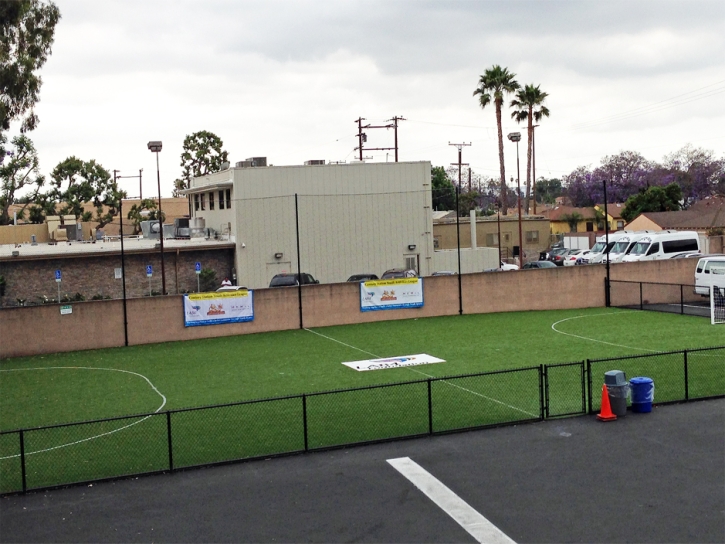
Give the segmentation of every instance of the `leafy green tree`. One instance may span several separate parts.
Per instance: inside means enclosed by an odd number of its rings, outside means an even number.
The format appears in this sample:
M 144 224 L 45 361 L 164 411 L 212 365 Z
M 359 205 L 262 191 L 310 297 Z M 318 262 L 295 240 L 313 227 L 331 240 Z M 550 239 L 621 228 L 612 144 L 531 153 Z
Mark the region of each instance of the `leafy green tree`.
M 625 221 L 630 222 L 642 213 L 651 212 L 676 211 L 680 209 L 680 202 L 682 199 L 682 190 L 678 184 L 674 182 L 664 187 L 654 186 L 628 198 L 621 215 Z
M 60 18 L 60 11 L 53 2 L 43 3 L 38 0 L 2 0 L 0 4 L 0 84 L 2 95 L 0 102 L 0 130 L 9 130 L 11 121 L 21 120 L 21 132 L 33 130 L 39 121 L 33 107 L 38 101 L 42 80 L 38 73 L 50 54 L 54 36 L 55 27 Z
M 71 156 L 57 165 L 51 173 L 51 184 L 53 188 L 50 194 L 52 198 L 60 203 L 60 214 L 71 214 L 82 221 L 97 221 L 100 228 L 111 222 L 119 214 L 120 200 L 125 196 L 107 170 L 93 160 L 83 161 L 75 156 Z M 96 213 L 85 211 L 83 205 L 89 202 L 93 204 Z
M 434 210 L 439 211 L 451 210 L 455 209 L 455 189 L 446 172 L 445 168 L 441 167 L 434 167 L 431 169 L 432 189 L 432 202 Z
M 147 220 L 155 220 L 159 218 L 159 214 L 156 201 L 152 199 L 144 199 L 138 204 L 134 204 L 131 208 L 127 215 L 127 218 L 133 221 L 134 233 L 135 236 L 141 232 L 141 222 Z M 165 219 L 165 213 L 162 211 L 160 215 L 162 223 Z
M 526 183 L 525 208 L 526 213 L 529 214 L 529 204 L 531 193 L 531 173 L 534 127 L 533 122 L 540 122 L 542 118 L 549 116 L 549 109 L 542 104 L 548 96 L 548 93 L 541 91 L 538 85 L 529 84 L 524 87 L 517 90 L 516 97 L 509 105 L 513 108 L 517 108 L 510 116 L 518 122 L 528 121 L 527 134 L 528 139 L 527 144 L 527 160 Z
M 563 214 L 561 217 L 562 220 L 566 221 L 570 229 L 570 232 L 577 232 L 577 228 L 579 223 L 583 220 L 583 216 L 577 212 L 573 212 L 570 214 Z
M 182 172 L 181 177 L 174 182 L 174 196 L 178 196 L 178 191 L 188 188 L 192 178 L 207 175 L 221 170 L 223 163 L 228 161 L 228 152 L 223 150 L 223 142 L 216 134 L 206 131 L 199 131 L 185 137 L 183 144 L 183 151 L 181 155 L 181 162 Z
M 539 178 L 536 183 L 535 188 L 535 197 L 538 202 L 552 204 L 555 202 L 556 198 L 562 195 L 562 183 L 560 179 L 551 178 L 553 179 Z
M 22 220 L 27 207 L 38 199 L 46 178 L 39 171 L 39 159 L 33 143 L 28 137 L 22 134 L 13 138 L 12 143 L 14 148 L 6 158 L 5 153 L 6 137 L 0 133 L 0 148 L 3 154 L 0 158 L 0 225 L 8 225 L 11 221 L 9 209 L 12 204 L 23 202 L 23 206 L 18 213 L 18 218 Z
M 506 192 L 502 124 L 502 116 L 501 111 L 504 101 L 504 95 L 513 93 L 521 86 L 515 79 L 516 75 L 498 65 L 494 65 L 480 76 L 478 88 L 473 92 L 474 96 L 478 95 L 480 108 L 484 109 L 492 102 L 494 103 L 498 130 L 500 173 L 500 199 L 502 203 L 501 212 L 506 215 L 508 210 Z
M 213 269 L 207 268 L 202 268 L 199 278 L 199 284 L 201 292 L 211 292 L 216 290 L 218 286 L 217 278 L 216 277 L 216 273 Z

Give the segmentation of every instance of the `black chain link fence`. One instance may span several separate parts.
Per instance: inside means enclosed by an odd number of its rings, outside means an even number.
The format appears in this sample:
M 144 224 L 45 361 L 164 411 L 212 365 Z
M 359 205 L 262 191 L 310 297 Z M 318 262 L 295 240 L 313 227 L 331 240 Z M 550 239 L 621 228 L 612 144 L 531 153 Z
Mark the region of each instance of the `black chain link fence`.
M 679 284 L 610 280 L 610 294 L 611 306 L 622 308 L 654 311 L 706 317 L 710 317 L 710 307 L 709 298 L 695 293 L 695 285 L 689 284 Z
M 623 370 L 628 378 L 647 375 L 655 381 L 655 400 L 657 404 L 725 396 L 725 347 L 718 347 L 559 364 L 423 380 L 155 413 L 21 430 L 0 432 L 0 493 L 9 493 L 236 461 L 389 440 L 592 413 L 600 408 L 599 381 L 609 369 Z

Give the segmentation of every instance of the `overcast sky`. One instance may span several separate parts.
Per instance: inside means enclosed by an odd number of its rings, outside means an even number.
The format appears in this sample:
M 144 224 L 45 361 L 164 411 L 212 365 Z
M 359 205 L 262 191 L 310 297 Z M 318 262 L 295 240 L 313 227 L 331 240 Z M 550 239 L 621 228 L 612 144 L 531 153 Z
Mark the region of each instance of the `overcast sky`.
M 233 163 L 254 156 L 266 156 L 273 165 L 300 164 L 309 159 L 352 162 L 356 157 L 356 118 L 378 125 L 396 115 L 405 117 L 399 128 L 400 161 L 428 160 L 444 167 L 457 160 L 457 150 L 448 143 L 471 143 L 462 156 L 478 174 L 499 176 L 494 108 L 481 109 L 472 94 L 483 71 L 496 63 L 509 68 L 521 84 L 534 83 L 550 94 L 546 104 L 552 113 L 536 131 L 537 176 L 558 177 L 581 165 L 598 164 L 601 157 L 632 149 L 655 161 L 689 143 L 723 154 L 725 114 L 725 1 L 708 1 L 420 1 L 273 1 L 55 0 L 62 14 L 51 56 L 41 72 L 44 81 L 38 107 L 40 126 L 30 135 L 38 147 L 44 174 L 71 154 L 132 176 L 144 169 L 144 193 L 156 192 L 155 158 L 146 147 L 148 140 L 163 140 L 160 165 L 163 196 L 169 196 L 179 172 L 183 137 L 199 130 L 209 130 L 221 137 Z M 368 147 L 393 147 L 393 131 L 370 130 Z M 506 177 L 515 176 L 516 146 L 506 140 Z M 512 122 L 508 106 L 504 111 L 504 133 L 525 129 Z M 365 153 L 376 162 L 394 159 L 384 151 Z M 130 196 L 138 194 L 137 181 L 122 180 Z M 525 166 L 525 141 L 521 141 L 522 179 Z

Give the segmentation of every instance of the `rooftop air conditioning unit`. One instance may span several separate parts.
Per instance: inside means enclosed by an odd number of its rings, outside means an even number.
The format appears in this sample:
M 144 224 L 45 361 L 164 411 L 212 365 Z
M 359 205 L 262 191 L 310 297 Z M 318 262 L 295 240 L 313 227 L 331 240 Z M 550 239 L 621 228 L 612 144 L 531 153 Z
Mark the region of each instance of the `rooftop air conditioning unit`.
M 308 160 L 306 161 L 305 161 L 304 165 L 325 165 L 325 160 Z
M 267 157 L 253 157 L 245 159 L 245 163 L 247 161 L 251 161 L 253 167 L 266 167 L 267 165 Z

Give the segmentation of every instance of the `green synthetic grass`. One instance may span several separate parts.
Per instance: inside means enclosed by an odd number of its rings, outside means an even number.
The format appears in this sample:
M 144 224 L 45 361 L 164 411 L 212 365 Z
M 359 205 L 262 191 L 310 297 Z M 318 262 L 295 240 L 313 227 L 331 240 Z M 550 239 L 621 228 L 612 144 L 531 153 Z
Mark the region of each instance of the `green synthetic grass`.
M 455 316 L 323 328 L 312 331 L 291 331 L 11 359 L 0 362 L 0 431 L 163 410 L 159 415 L 24 432 L 28 486 L 32 488 L 162 470 L 169 467 L 167 420 L 171 422 L 174 467 L 181 467 L 305 450 L 304 410 L 309 449 L 400 437 L 534 419 L 539 415 L 539 371 L 535 367 L 572 361 L 725 345 L 725 330 L 697 317 L 600 308 L 581 310 Z M 655 378 L 657 401 L 683 399 L 682 354 L 620 360 L 615 365 L 629 376 L 646 375 Z M 547 394 L 551 416 L 582 412 L 582 365 L 549 367 Z M 689 353 L 690 398 L 725 394 L 725 354 L 721 351 Z M 344 361 L 425 353 L 445 359 L 446 363 L 360 373 L 340 364 Z M 0 435 L 0 493 L 20 489 L 19 434 Z M 385 384 L 397 384 L 374 389 L 308 395 L 304 401 L 300 397 L 172 413 L 167 419 L 166 410 Z M 432 381 L 429 388 L 426 377 L 458 376 L 503 369 L 518 371 Z M 593 376 L 611 369 L 612 362 L 593 363 Z M 429 419 L 429 395 L 433 410 Z
M 314 330 L 337 341 L 330 340 L 308 331 L 299 330 L 18 358 L 0 361 L 0 371 L 22 369 L 14 372 L 0 372 L 0 430 L 23 428 L 155 411 L 163 401 L 144 379 L 132 374 L 99 369 L 113 369 L 139 373 L 149 379 L 167 399 L 164 410 L 415 380 L 420 378 L 458 375 L 529 366 L 711 346 L 725 345 L 725 330 L 699 317 L 600 308 L 595 309 L 456 316 L 330 327 Z M 426 353 L 445 359 L 446 363 L 378 371 L 356 372 L 340 362 L 419 353 Z M 573 317 L 557 325 L 558 330 L 583 337 L 566 336 L 551 329 L 554 322 Z M 53 369 L 49 367 L 90 367 L 96 370 Z

